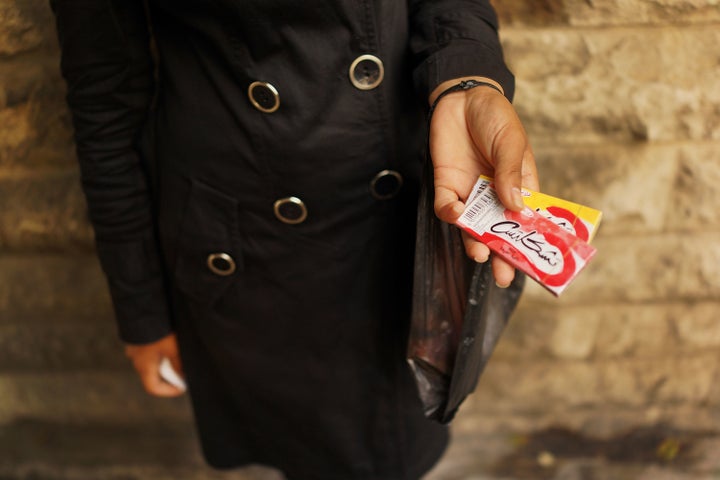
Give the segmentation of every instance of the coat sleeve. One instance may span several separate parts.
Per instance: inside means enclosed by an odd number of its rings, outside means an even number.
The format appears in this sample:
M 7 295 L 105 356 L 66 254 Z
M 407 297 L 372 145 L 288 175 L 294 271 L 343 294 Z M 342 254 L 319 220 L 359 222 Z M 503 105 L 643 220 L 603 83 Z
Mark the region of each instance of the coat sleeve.
M 481 76 L 491 78 L 502 85 L 508 98 L 512 100 L 514 92 L 514 77 L 505 64 L 497 32 L 498 26 L 497 15 L 488 0 L 409 0 L 410 47 L 415 59 L 414 80 L 417 91 L 426 98 L 442 82 L 455 78 L 471 76 Z
M 107 277 L 121 339 L 128 343 L 149 343 L 171 332 L 169 311 L 154 226 L 152 207 L 145 166 L 137 150 L 138 137 L 147 117 L 153 93 L 153 65 L 150 53 L 148 28 L 142 0 L 49 0 L 55 15 L 61 49 L 61 70 L 68 87 L 67 99 L 72 115 L 83 190 L 87 200 L 90 219 L 95 231 L 96 246 L 101 265 Z

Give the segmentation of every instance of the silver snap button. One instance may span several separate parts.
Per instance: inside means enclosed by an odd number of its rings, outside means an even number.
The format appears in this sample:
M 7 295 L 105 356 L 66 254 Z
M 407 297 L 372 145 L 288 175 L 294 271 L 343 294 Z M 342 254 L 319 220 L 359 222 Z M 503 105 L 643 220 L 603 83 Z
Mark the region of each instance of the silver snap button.
M 221 276 L 228 276 L 234 273 L 236 269 L 236 265 L 235 262 L 231 256 L 225 253 L 211 253 L 207 259 L 207 267 L 214 273 Z
M 361 90 L 370 90 L 375 88 L 380 85 L 384 77 L 384 67 L 382 62 L 378 57 L 368 54 L 357 57 L 352 63 L 349 70 L 349 75 L 351 83 L 357 88 Z
M 255 108 L 266 113 L 271 113 L 276 111 L 280 105 L 279 93 L 275 87 L 269 83 L 256 81 L 250 84 L 248 88 L 248 96 L 250 101 Z
M 403 184 L 403 177 L 399 172 L 392 170 L 383 170 L 376 175 L 370 182 L 370 190 L 372 194 L 376 199 L 383 200 L 391 199 L 397 195 Z
M 305 204 L 298 197 L 288 197 L 277 200 L 274 204 L 274 212 L 277 218 L 284 223 L 289 224 L 298 224 L 303 222 L 307 216 L 307 210 Z

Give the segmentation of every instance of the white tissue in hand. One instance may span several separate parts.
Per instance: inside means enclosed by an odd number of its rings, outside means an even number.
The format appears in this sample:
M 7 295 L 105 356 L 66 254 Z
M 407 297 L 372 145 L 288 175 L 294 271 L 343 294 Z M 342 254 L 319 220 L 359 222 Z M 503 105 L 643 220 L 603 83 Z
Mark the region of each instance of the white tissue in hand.
M 162 379 L 168 383 L 182 390 L 186 390 L 187 389 L 185 381 L 179 375 L 173 368 L 169 359 L 166 357 L 162 359 L 159 368 L 159 373 Z

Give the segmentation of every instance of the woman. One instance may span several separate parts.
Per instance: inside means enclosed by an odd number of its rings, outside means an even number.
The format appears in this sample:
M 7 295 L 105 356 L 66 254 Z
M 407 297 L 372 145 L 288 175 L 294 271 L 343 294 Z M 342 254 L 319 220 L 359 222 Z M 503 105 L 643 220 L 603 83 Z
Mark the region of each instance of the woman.
M 404 358 L 410 298 L 415 209 L 424 132 L 423 106 L 467 77 L 483 82 L 476 88 L 457 88 L 440 98 L 431 120 L 430 147 L 435 169 L 436 212 L 443 221 L 454 222 L 462 210 L 462 203 L 479 173 L 495 175 L 501 200 L 514 211 L 522 208 L 519 186 L 537 187 L 534 161 L 523 130 L 509 102 L 514 80 L 502 61 L 495 15 L 487 0 L 336 1 L 236 0 L 51 0 L 57 21 L 83 183 L 101 263 L 108 278 L 120 334 L 149 394 L 176 396 L 183 391 L 161 380 L 158 365 L 165 356 L 187 379 L 203 451 L 209 464 L 220 469 L 256 462 L 277 467 L 291 479 L 417 479 L 437 461 L 447 442 L 446 428 L 424 419 Z M 494 276 L 501 287 L 512 282 L 513 269 L 493 258 Z M 467 239 L 466 252 L 479 262 L 489 259 L 486 246 Z

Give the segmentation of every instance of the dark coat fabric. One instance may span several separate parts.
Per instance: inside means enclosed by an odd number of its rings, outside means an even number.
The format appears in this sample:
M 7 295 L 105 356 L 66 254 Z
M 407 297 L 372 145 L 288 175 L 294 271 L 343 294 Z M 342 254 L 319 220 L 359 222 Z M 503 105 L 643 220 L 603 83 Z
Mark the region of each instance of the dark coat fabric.
M 448 442 L 445 428 L 424 418 L 404 356 L 410 305 L 416 203 L 424 130 L 423 114 L 429 93 L 444 80 L 471 75 L 494 77 L 511 97 L 514 80 L 502 60 L 495 15 L 487 0 L 307 0 L 51 0 L 62 48 L 62 72 L 67 81 L 83 185 L 96 235 L 97 252 L 108 279 L 122 341 L 140 345 L 176 332 L 204 454 L 209 464 L 223 469 L 257 462 L 278 467 L 292 480 L 417 479 L 436 462 Z M 353 62 L 365 54 L 382 61 L 383 77 L 375 88 L 359 88 L 351 82 Z M 274 212 L 279 198 L 304 204 L 302 222 L 284 223 Z M 401 188 L 388 195 L 373 195 L 373 180 L 388 169 Z M 377 63 L 370 62 L 368 77 L 378 79 Z

